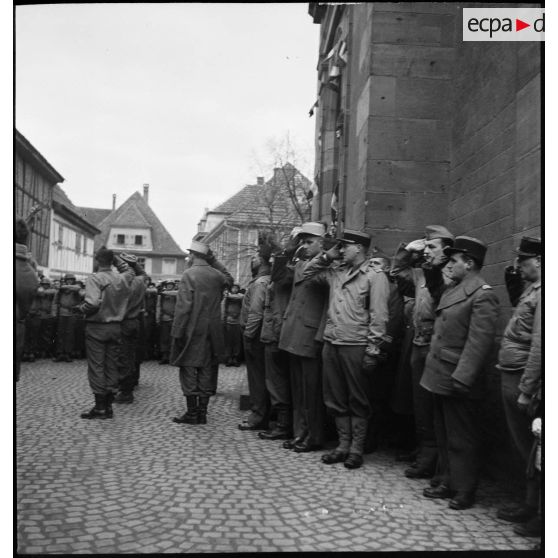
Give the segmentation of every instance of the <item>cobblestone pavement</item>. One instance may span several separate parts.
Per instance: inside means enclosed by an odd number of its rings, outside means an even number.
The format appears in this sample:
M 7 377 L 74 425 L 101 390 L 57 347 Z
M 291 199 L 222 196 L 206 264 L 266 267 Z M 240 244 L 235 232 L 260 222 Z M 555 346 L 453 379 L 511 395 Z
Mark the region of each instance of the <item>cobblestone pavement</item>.
M 511 524 L 495 519 L 496 507 L 508 499 L 501 489 L 483 484 L 475 508 L 459 512 L 448 509 L 446 501 L 424 499 L 421 494 L 426 481 L 408 480 L 402 475 L 406 464 L 397 462 L 391 454 L 381 452 L 367 455 L 362 469 L 349 471 L 340 464 L 325 466 L 319 459 L 321 451 L 298 455 L 281 447 L 281 441 L 261 441 L 254 432 L 241 432 L 236 427 L 244 412 L 239 411 L 239 394 L 246 392 L 245 368 L 221 368 L 218 393 L 210 402 L 208 426 L 172 424 L 171 417 L 183 413 L 185 404 L 179 388 L 177 368 L 145 362 L 133 405 L 115 405 L 114 420 L 80 420 L 79 413 L 93 406 L 84 361 L 57 363 L 42 361 L 24 364 L 17 388 L 17 536 L 19 553 L 147 553 L 293 551 L 466 550 L 531 550 L 538 541 L 514 535 Z

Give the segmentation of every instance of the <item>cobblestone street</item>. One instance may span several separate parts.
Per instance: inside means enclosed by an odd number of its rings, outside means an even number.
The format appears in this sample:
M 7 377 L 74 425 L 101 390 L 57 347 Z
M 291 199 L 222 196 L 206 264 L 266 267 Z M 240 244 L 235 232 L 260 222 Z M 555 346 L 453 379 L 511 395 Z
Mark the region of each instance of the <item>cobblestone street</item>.
M 428 481 L 407 480 L 402 473 L 407 464 L 396 462 L 391 452 L 367 454 L 363 468 L 351 471 L 338 464 L 331 466 L 320 463 L 321 452 L 299 454 L 283 449 L 280 441 L 261 441 L 255 432 L 239 432 L 239 394 L 246 393 L 245 368 L 221 368 L 218 393 L 210 402 L 207 426 L 172 424 L 171 417 L 185 412 L 185 402 L 179 388 L 177 368 L 144 362 L 133 405 L 114 405 L 114 420 L 80 420 L 79 413 L 89 409 L 93 401 L 86 379 L 86 362 L 58 363 L 43 361 L 23 364 L 17 391 L 17 536 L 19 553 L 138 553 L 304 551 L 483 550 L 531 550 L 539 540 L 519 537 L 512 532 L 513 525 L 496 519 L 496 508 L 510 498 L 501 489 L 483 482 L 475 507 L 461 512 L 448 509 L 446 500 L 426 500 L 421 494 Z

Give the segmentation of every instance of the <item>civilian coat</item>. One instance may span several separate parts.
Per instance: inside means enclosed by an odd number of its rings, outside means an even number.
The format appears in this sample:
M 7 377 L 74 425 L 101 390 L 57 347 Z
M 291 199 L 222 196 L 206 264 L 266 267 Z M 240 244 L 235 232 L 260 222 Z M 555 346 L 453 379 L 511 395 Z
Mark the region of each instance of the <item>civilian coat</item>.
M 482 391 L 481 381 L 482 373 L 494 341 L 499 311 L 498 299 L 490 286 L 479 275 L 469 275 L 460 283 L 444 292 L 436 309 L 436 316 L 432 338 L 421 383 L 424 388 L 435 394 L 451 396 L 462 396 L 452 384 L 452 378 L 469 387 L 468 397 L 478 398 Z
M 170 363 L 175 366 L 182 367 L 205 367 L 225 359 L 225 349 L 221 315 L 221 301 L 223 290 L 232 280 L 231 276 L 211 267 L 206 261 L 195 261 L 192 266 L 185 271 L 180 281 L 171 332 L 172 338 L 170 357 Z

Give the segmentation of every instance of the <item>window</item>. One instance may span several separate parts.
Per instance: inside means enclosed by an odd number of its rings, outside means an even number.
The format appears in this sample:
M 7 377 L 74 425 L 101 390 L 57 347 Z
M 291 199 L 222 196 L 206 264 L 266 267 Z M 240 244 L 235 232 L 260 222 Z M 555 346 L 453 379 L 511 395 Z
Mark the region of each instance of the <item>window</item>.
M 125 243 L 125 235 L 123 234 L 117 234 L 117 238 L 116 243 L 119 244 L 124 245 Z
M 143 235 L 135 235 L 135 245 L 143 245 Z
M 61 245 L 63 242 L 63 226 L 59 224 L 58 227 L 58 241 Z
M 171 275 L 176 274 L 176 259 L 174 258 L 163 258 L 162 265 L 162 274 L 165 275 Z
M 75 249 L 77 254 L 78 252 L 78 255 L 81 251 L 82 241 L 82 235 L 77 233 L 76 232 Z

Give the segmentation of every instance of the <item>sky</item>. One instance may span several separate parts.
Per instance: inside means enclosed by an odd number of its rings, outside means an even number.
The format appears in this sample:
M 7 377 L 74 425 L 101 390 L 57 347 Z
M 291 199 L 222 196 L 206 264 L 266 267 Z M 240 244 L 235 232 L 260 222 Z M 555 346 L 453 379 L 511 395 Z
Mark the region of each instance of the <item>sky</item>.
M 307 177 L 312 178 L 315 121 L 308 113 L 316 98 L 319 26 L 312 23 L 307 4 L 261 4 L 85 4 L 17 6 L 15 21 L 15 107 L 16 127 L 66 180 L 61 184 L 74 205 L 111 208 L 113 192 L 119 205 L 146 183 L 150 184 L 149 203 L 179 245 L 186 250 L 206 207 L 213 208 L 258 177 L 271 178 L 273 163 L 269 142 L 289 136 L 296 148 L 298 166 Z

